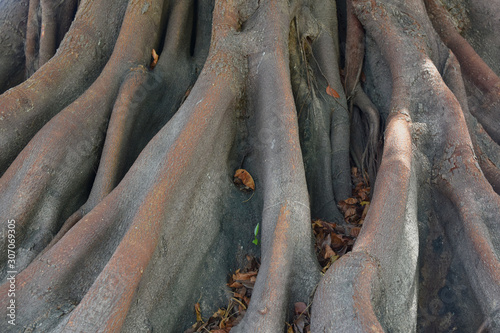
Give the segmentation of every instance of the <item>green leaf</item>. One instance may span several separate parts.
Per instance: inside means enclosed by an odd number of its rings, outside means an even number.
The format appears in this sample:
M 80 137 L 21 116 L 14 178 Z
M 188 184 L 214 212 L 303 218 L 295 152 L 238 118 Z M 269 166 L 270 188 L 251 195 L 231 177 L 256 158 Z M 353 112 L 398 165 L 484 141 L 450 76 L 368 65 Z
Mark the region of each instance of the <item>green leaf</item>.
M 258 223 L 255 228 L 254 231 L 254 240 L 252 242 L 253 244 L 258 245 L 259 241 L 257 237 L 259 231 L 260 223 Z

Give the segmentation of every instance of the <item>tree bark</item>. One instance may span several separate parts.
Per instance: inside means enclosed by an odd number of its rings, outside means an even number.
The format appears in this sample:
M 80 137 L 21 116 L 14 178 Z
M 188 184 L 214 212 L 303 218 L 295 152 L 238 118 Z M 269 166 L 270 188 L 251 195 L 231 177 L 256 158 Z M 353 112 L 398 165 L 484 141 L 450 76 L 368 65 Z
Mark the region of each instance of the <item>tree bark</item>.
M 112 0 L 20 1 L 0 0 L 0 61 L 0 75 L 0 187 L 0 219 L 3 231 L 0 241 L 0 305 L 4 312 L 0 325 L 1 332 L 183 332 L 196 320 L 191 308 L 199 302 L 206 318 L 231 299 L 226 277 L 244 262 L 246 253 L 261 257 L 261 264 L 248 309 L 232 332 L 281 332 L 290 321 L 297 301 L 311 305 L 310 332 L 407 332 L 500 330 L 500 217 L 499 76 L 499 37 L 487 29 L 498 24 L 500 9 L 483 0 L 472 3 L 426 0 L 350 0 L 342 1 L 304 0 Z M 350 228 L 339 207 L 357 191 L 351 179 L 352 167 L 357 167 L 372 189 L 369 209 L 352 251 L 339 258 L 322 274 L 313 245 L 312 220 L 320 219 Z M 252 193 L 240 191 L 232 182 L 236 169 L 245 169 L 256 182 Z M 258 247 L 253 242 L 256 224 L 260 226 Z

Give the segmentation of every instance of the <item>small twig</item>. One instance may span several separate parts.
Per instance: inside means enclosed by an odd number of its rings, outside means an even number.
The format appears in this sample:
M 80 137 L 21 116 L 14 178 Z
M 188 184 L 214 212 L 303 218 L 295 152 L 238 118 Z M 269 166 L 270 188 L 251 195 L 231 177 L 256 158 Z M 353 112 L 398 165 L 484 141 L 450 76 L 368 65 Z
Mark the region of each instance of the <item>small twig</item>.
M 245 303 L 243 303 L 239 300 L 233 297 L 231 299 L 235 301 L 239 304 L 246 310 L 248 308 L 243 304 Z
M 252 199 L 253 195 L 254 197 L 255 191 L 253 191 L 251 196 L 249 196 L 251 197 L 246 200 L 241 203 L 245 203 Z

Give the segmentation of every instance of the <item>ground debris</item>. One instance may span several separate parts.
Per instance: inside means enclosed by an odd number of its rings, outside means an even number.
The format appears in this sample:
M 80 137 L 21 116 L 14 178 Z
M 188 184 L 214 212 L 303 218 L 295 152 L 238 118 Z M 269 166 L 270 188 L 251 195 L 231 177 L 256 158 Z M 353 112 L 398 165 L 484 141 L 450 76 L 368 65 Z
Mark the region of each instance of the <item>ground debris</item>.
M 287 333 L 311 333 L 310 326 L 310 315 L 309 311 L 310 305 L 306 305 L 306 304 L 302 302 L 298 302 L 294 304 L 294 316 L 291 324 L 287 323 Z
M 204 321 L 201 317 L 201 309 L 199 309 L 199 303 L 195 303 L 195 309 L 197 321 L 193 326 L 183 333 L 207 332 L 216 333 L 226 333 L 230 332 L 231 328 L 237 325 L 242 319 L 250 302 L 254 284 L 257 276 L 260 265 L 260 261 L 253 256 L 247 255 L 247 264 L 243 269 L 239 269 L 231 276 L 227 285 L 231 288 L 232 296 L 227 307 L 218 309 L 208 320 Z
M 312 220 L 312 226 L 316 241 L 315 246 L 318 260 L 322 267 L 324 272 L 339 258 L 346 253 L 352 250 L 355 241 L 359 234 L 370 205 L 370 187 L 367 186 L 366 181 L 359 173 L 357 168 L 352 168 L 352 179 L 355 186 L 352 192 L 352 197 L 339 202 L 338 206 L 344 217 L 346 223 L 342 225 L 337 224 L 318 219 Z

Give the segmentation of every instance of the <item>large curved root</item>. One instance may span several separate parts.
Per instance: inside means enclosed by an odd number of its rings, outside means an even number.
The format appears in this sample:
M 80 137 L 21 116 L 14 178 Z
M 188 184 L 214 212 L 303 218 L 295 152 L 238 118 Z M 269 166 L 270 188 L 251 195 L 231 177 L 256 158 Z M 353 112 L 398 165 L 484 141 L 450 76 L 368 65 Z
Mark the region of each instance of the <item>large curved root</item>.
M 426 0 L 425 3 L 433 24 L 443 41 L 453 52 L 456 56 L 466 77 L 484 92 L 483 105 L 479 108 L 471 110 L 472 114 L 477 118 L 494 141 L 500 145 L 500 119 L 498 110 L 500 106 L 500 78 L 481 58 L 467 41 L 461 36 L 452 23 L 448 14 L 441 4 L 434 0 Z
M 347 1 L 347 40 L 346 51 L 345 88 L 348 95 L 351 120 L 353 117 L 353 106 L 358 107 L 367 121 L 368 133 L 365 146 L 361 154 L 359 147 L 353 147 L 352 151 L 354 159 L 362 170 L 367 173 L 371 182 L 374 184 L 379 163 L 378 158 L 379 153 L 380 131 L 380 116 L 377 109 L 370 99 L 362 89 L 360 82 L 360 78 L 363 66 L 364 48 L 364 30 L 354 12 L 352 0 Z M 354 136 L 360 132 L 365 132 L 360 128 L 353 128 Z M 351 126 L 363 126 L 353 121 Z M 358 146 L 360 140 L 356 140 Z
M 311 319 L 318 321 L 317 329 L 335 330 L 323 323 L 336 322 L 343 326 L 344 322 L 354 323 L 354 327 L 369 331 L 386 330 L 409 331 L 415 330 L 417 305 L 417 265 L 418 249 L 417 214 L 418 196 L 421 186 L 416 180 L 423 177 L 421 172 L 430 173 L 430 168 L 417 168 L 411 156 L 417 154 L 433 156 L 435 148 L 428 150 L 422 138 L 416 135 L 417 141 L 412 143 L 410 121 L 430 121 L 441 126 L 446 126 L 442 113 L 431 114 L 427 120 L 421 112 L 427 108 L 434 109 L 451 100 L 450 96 L 445 97 L 441 94 L 442 80 L 431 60 L 421 53 L 428 47 L 413 39 L 402 31 L 415 30 L 430 36 L 433 28 L 418 20 L 422 9 L 420 4 L 411 3 L 397 4 L 362 1 L 354 1 L 355 14 L 372 34 L 390 67 L 393 83 L 391 110 L 385 134 L 384 154 L 375 186 L 375 193 L 361 233 L 353 249 L 353 255 L 342 258 L 326 274 L 327 280 L 320 283 L 319 291 L 326 294 L 316 294 L 313 306 L 313 315 L 316 308 L 319 314 Z M 351 282 L 369 276 L 366 288 L 341 290 L 327 282 L 345 275 L 352 276 Z M 328 311 L 319 309 L 335 304 L 339 304 L 354 296 L 367 301 L 352 304 L 347 313 L 335 307 Z M 387 12 L 390 8 L 392 12 L 402 10 L 401 15 L 406 15 L 406 20 L 391 20 Z M 438 67 L 444 57 L 435 52 L 434 60 Z M 367 265 L 363 261 L 367 256 L 377 264 Z M 354 274 L 348 273 L 351 267 L 363 267 Z M 444 145 L 445 141 L 434 141 L 434 146 Z M 403 47 L 408 54 L 398 52 L 398 47 Z M 425 89 L 427 80 L 433 83 Z M 384 34 L 372 33 L 383 30 Z M 357 252 L 365 255 L 356 256 Z
M 0 94 L 12 87 L 20 83 L 24 80 L 24 50 L 27 34 L 26 30 L 27 24 L 26 18 L 28 15 L 28 0 L 7 0 L 2 1 L 0 13 L 0 34 L 2 37 L 0 40 Z
M 132 20 L 133 24 L 124 24 L 117 45 L 118 49 L 114 52 L 110 63 L 96 81 L 82 96 L 51 120 L 33 139 L 16 159 L 0 180 L 1 195 L 0 199 L 1 215 L 4 219 L 10 218 L 18 221 L 19 232 L 17 236 L 19 251 L 24 253 L 17 269 L 22 270 L 48 243 L 61 224 L 61 220 L 68 218 L 83 202 L 88 194 L 87 186 L 94 176 L 94 168 L 97 162 L 104 138 L 107 122 L 124 73 L 128 71 L 131 63 L 139 63 L 148 64 L 150 55 L 146 50 L 151 48 L 157 37 L 156 33 L 160 22 L 161 4 L 158 10 L 152 16 L 137 14 L 137 8 L 130 5 L 125 20 Z M 135 25 L 140 25 L 144 34 L 135 44 L 128 42 L 129 35 L 134 33 Z M 76 178 L 70 171 L 76 168 L 80 170 Z M 5 266 L 3 266 L 2 277 L 5 273 Z M 6 242 L 7 238 L 3 237 L 1 242 Z M 11 198 L 17 198 L 13 204 Z
M 319 270 L 315 261 L 310 241 L 311 237 L 310 216 L 307 188 L 297 126 L 297 116 L 290 81 L 288 59 L 283 56 L 287 49 L 288 32 L 281 27 L 290 22 L 286 2 L 282 1 L 273 1 L 259 7 L 261 24 L 269 36 L 259 48 L 259 53 L 250 57 L 249 70 L 249 94 L 255 100 L 251 104 L 256 111 L 256 128 L 266 129 L 268 134 L 257 148 L 260 160 L 266 160 L 265 164 L 258 168 L 264 193 L 262 219 L 262 261 L 249 307 L 241 323 L 232 330 L 236 332 L 275 332 L 282 329 L 290 303 L 299 301 L 307 302 L 319 277 Z M 270 19 L 271 15 L 278 15 L 278 19 Z
M 230 122 L 227 112 L 233 108 L 237 100 L 235 86 L 241 85 L 241 77 L 231 69 L 239 68 L 232 63 L 225 65 L 227 50 L 216 49 L 211 56 L 212 62 L 208 63 L 197 84 L 179 112 L 153 140 L 144 151 L 119 186 L 88 214 L 50 249 L 17 276 L 19 282 L 18 297 L 20 303 L 36 296 L 37 300 L 18 314 L 28 321 L 35 322 L 40 315 L 50 317 L 44 322 L 47 329 L 79 331 L 119 330 L 122 326 L 138 285 L 159 242 L 160 233 L 174 230 L 178 227 L 169 218 L 168 210 L 175 208 L 176 197 L 184 198 L 184 187 L 193 188 L 205 170 L 197 165 L 203 165 L 203 161 L 210 158 L 212 149 L 223 149 L 217 153 L 227 153 L 228 144 L 216 144 L 220 127 L 227 128 Z M 75 302 L 79 305 L 63 320 L 58 319 L 61 307 L 65 309 L 74 307 Z M 46 293 L 56 284 L 60 286 L 60 297 Z M 228 67 L 223 76 L 215 71 L 221 64 Z M 70 278 L 77 269 L 82 280 Z M 136 189 L 134 198 L 126 194 L 131 188 Z M 231 131 L 223 130 L 227 138 L 231 138 Z M 74 281 L 69 285 L 62 282 L 68 279 Z M 148 169 L 147 177 L 139 176 Z M 91 236 L 87 235 L 89 228 L 93 230 Z M 36 280 L 36 286 L 28 282 Z M 9 302 L 6 297 L 1 302 Z M 86 264 L 80 265 L 85 258 Z M 230 61 L 237 61 L 237 56 Z
M 45 0 L 32 0 L 31 7 L 19 12 L 32 17 L 41 8 L 44 36 L 37 36 L 38 20 L 27 23 L 26 62 L 28 72 L 45 63 L 28 81 L 0 96 L 2 149 L 0 188 L 0 219 L 16 225 L 16 326 L 0 321 L 0 331 L 64 331 L 181 332 L 192 318 L 192 305 L 212 312 L 232 297 L 227 287 L 227 275 L 248 252 L 262 258 L 258 275 L 244 292 L 247 297 L 233 332 L 281 332 L 297 302 L 310 304 L 313 293 L 311 325 L 312 332 L 406 332 L 464 325 L 466 330 L 475 330 L 485 318 L 490 331 L 500 328 L 500 227 L 497 220 L 500 213 L 500 149 L 495 142 L 497 95 L 495 79 L 467 48 L 457 50 L 458 57 L 448 50 L 463 43 L 443 20 L 434 26 L 427 15 L 444 15 L 433 0 L 420 1 L 402 0 L 348 0 L 346 79 L 342 88 L 335 2 L 271 0 L 212 0 L 83 1 L 65 38 L 58 27 L 69 24 L 56 16 L 75 8 L 77 0 L 62 1 L 64 8 Z M 311 217 L 344 223 L 335 204 L 351 195 L 350 156 L 369 175 L 373 190 L 372 201 L 358 194 L 348 202 L 357 217 L 363 209 L 362 229 L 351 227 L 345 248 L 322 246 L 330 265 L 322 279 L 312 246 Z M 5 310 L 12 300 L 6 235 L 0 242 L 0 306 Z M 236 169 L 246 169 L 255 182 L 245 193 L 232 182 Z M 484 82 L 475 82 L 483 91 L 465 90 L 461 70 L 474 83 L 473 73 L 486 75 Z M 386 123 L 383 154 L 378 166 L 380 125 Z M 324 243 L 332 241 L 339 226 L 321 230 Z M 453 307 L 469 311 L 463 320 L 451 313 Z M 479 100 L 489 109 L 481 115 L 472 105 Z M 353 251 L 333 261 L 350 247 L 356 237 Z M 362 79 L 363 57 L 369 59 Z M 461 300 L 453 305 L 449 293 Z M 351 133 L 352 119 L 360 120 Z M 124 15 L 119 34 L 117 24 Z M 348 142 L 358 135 L 360 142 Z M 101 9 L 111 5 L 111 13 Z
M 98 76 L 112 52 L 119 30 L 111 24 L 122 19 L 126 5 L 123 0 L 110 1 L 87 1 L 82 3 L 70 30 L 60 46 L 57 54 L 39 71 L 21 84 L 1 95 L 0 100 L 0 134 L 3 138 L 0 142 L 0 148 L 2 152 L 0 159 L 0 174 L 2 174 L 31 139 L 50 119 L 84 92 Z

